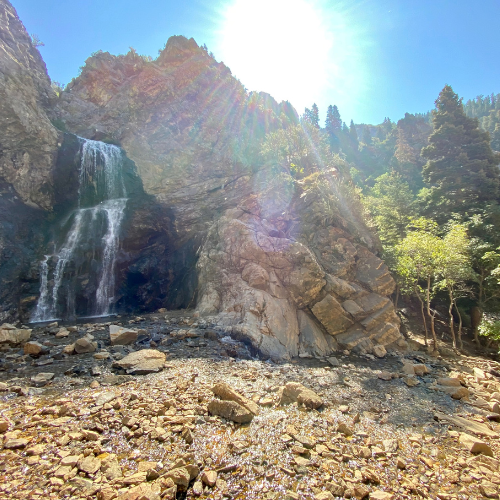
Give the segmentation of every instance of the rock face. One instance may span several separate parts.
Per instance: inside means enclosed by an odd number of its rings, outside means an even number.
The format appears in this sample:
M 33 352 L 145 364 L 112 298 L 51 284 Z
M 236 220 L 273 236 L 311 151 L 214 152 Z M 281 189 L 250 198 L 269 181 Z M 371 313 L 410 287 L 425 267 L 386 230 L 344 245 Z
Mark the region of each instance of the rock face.
M 371 353 L 375 345 L 405 348 L 405 344 L 399 332 L 399 320 L 389 299 L 379 293 L 392 292 L 394 283 L 385 264 L 360 241 L 371 243 L 360 221 L 346 219 L 344 226 L 353 225 L 351 233 L 334 225 L 324 227 L 316 221 L 314 203 L 303 204 L 304 198 L 314 199 L 316 191 L 314 186 L 298 185 L 285 208 L 286 217 L 282 217 L 283 207 L 274 213 L 269 211 L 265 198 L 257 196 L 248 199 L 237 208 L 226 212 L 210 230 L 198 262 L 200 293 L 198 308 L 200 314 L 216 315 L 232 327 L 233 335 L 246 340 L 265 355 L 278 358 L 307 353 L 324 356 L 339 348 Z
M 375 347 L 404 348 L 405 344 L 399 332 L 399 321 L 388 297 L 395 285 L 386 265 L 377 256 L 377 241 L 364 224 L 354 198 L 341 189 L 342 181 L 335 168 L 322 166 L 299 179 L 289 175 L 286 181 L 259 155 L 265 135 L 298 122 L 297 112 L 287 103 L 279 103 L 264 93 L 248 93 L 223 63 L 219 63 L 191 39 L 171 37 L 155 61 L 141 56 L 132 50 L 122 57 L 100 52 L 88 59 L 81 73 L 53 103 L 48 79 L 42 60 L 7 0 L 0 0 L 2 23 L 0 39 L 9 55 L 0 68 L 7 77 L 1 87 L 0 124 L 6 123 L 7 133 L 0 146 L 12 158 L 23 158 L 23 168 L 14 168 L 0 159 L 0 175 L 16 189 L 23 200 L 44 208 L 54 207 L 61 228 L 67 211 L 73 208 L 78 185 L 78 141 L 74 135 L 121 145 L 128 158 L 123 167 L 128 198 L 116 261 L 115 311 L 153 310 L 161 308 L 196 308 L 200 316 L 211 316 L 237 340 L 242 340 L 267 357 L 282 359 L 298 355 L 327 356 L 339 348 L 371 353 Z M 89 266 L 100 267 L 98 262 L 71 260 L 63 284 L 75 302 L 74 315 L 85 316 L 97 287 L 89 276 Z M 36 301 L 40 278 L 35 266 L 46 252 L 39 248 L 37 258 L 26 271 L 24 296 L 11 299 L 11 303 L 26 301 L 26 311 Z M 52 106 L 50 116 L 66 133 L 63 138 L 51 125 L 46 112 Z M 30 147 L 38 152 L 36 172 L 30 172 L 33 157 Z M 59 241 L 56 231 L 45 238 L 49 243 Z M 61 145 L 55 160 L 57 144 Z
M 51 88 L 45 65 L 39 52 L 33 45 L 15 10 L 8 0 L 0 0 L 0 75 L 0 128 L 2 135 L 0 142 L 0 176 L 12 185 L 22 199 L 30 205 L 47 209 L 53 206 L 52 168 L 57 154 L 60 133 L 51 123 L 47 115 L 56 96 Z

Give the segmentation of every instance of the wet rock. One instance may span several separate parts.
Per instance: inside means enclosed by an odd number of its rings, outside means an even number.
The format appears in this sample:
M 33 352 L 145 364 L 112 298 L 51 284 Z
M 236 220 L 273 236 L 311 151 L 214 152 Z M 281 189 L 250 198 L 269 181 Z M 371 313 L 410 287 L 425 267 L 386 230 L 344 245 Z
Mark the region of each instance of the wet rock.
M 483 454 L 487 456 L 493 457 L 493 452 L 491 448 L 487 443 L 480 439 L 474 436 L 464 433 L 460 434 L 459 442 L 463 444 L 471 453 L 479 453 Z
M 216 415 L 241 424 L 251 422 L 254 416 L 252 412 L 237 403 L 233 401 L 225 401 L 214 399 L 208 404 L 208 410 L 212 415 Z
M 95 352 L 97 348 L 97 343 L 92 341 L 92 338 L 89 336 L 84 336 L 76 341 L 74 344 L 74 351 L 78 354 L 88 353 Z
M 228 384 L 224 383 L 220 383 L 213 386 L 211 390 L 218 397 L 223 400 L 228 401 L 233 401 L 237 403 L 255 415 L 259 415 L 259 408 L 257 404 L 253 401 L 243 396 L 237 392 L 232 389 Z
M 110 339 L 111 345 L 126 345 L 135 343 L 137 339 L 138 335 L 138 331 L 136 330 L 118 326 L 116 325 L 110 325 L 109 327 Z
M 158 372 L 162 370 L 164 367 L 166 359 L 166 355 L 159 351 L 150 349 L 139 350 L 128 355 L 124 358 L 114 363 L 113 366 L 124 369 L 127 374 L 133 374 L 138 375 Z
M 53 373 L 45 372 L 41 372 L 31 378 L 31 382 L 36 386 L 40 386 L 40 387 L 45 385 L 54 378 L 55 374 Z
M 290 382 L 285 385 L 282 394 L 280 404 L 284 405 L 296 402 L 300 405 L 302 405 L 310 409 L 317 409 L 323 405 L 323 400 L 315 392 L 296 382 Z

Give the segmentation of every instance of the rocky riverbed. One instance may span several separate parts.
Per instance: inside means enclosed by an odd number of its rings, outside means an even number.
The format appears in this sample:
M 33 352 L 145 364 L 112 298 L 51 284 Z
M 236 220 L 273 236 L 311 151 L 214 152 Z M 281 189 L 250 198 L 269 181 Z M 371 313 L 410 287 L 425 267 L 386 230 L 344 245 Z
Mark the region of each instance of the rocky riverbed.
M 379 351 L 380 359 L 372 355 L 358 356 L 346 351 L 329 358 L 298 358 L 279 363 L 262 359 L 218 326 L 182 310 L 172 315 L 162 312 L 146 316 L 67 325 L 49 324 L 31 330 L 4 325 L 0 329 L 1 352 L 0 391 L 0 498 L 89 498 L 131 500 L 188 498 L 239 499 L 425 498 L 442 499 L 497 498 L 500 485 L 500 364 L 478 357 L 433 358 L 420 350 L 397 355 Z

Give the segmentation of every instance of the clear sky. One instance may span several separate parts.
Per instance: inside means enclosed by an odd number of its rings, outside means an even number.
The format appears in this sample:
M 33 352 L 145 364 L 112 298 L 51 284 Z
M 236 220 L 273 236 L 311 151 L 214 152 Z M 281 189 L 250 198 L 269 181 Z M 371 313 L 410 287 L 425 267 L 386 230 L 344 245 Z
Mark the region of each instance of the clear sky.
M 205 43 L 219 61 L 223 61 L 248 89 L 268 92 L 278 100 L 289 100 L 299 113 L 316 101 L 323 121 L 328 104 L 337 104 L 343 120 L 349 123 L 351 117 L 357 123 L 380 123 L 386 115 L 395 121 L 406 113 L 425 112 L 432 108 L 439 92 L 447 82 L 466 100 L 477 95 L 500 92 L 500 61 L 499 40 L 500 0 L 228 0 L 205 2 L 196 0 L 11 0 L 29 33 L 36 33 L 45 44 L 40 50 L 52 79 L 68 84 L 91 53 L 100 49 L 115 54 L 126 53 L 131 46 L 139 53 L 156 57 L 170 35 L 193 37 L 200 45 Z

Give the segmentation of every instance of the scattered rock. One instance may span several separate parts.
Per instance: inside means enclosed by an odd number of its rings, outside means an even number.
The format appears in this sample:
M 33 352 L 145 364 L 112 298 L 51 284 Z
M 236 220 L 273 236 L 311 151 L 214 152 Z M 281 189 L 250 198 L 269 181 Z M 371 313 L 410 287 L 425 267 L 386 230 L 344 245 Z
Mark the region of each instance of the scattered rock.
M 161 371 L 164 367 L 166 359 L 165 354 L 159 351 L 150 349 L 139 350 L 128 355 L 119 361 L 115 362 L 113 366 L 124 369 L 127 374 L 141 375 Z
M 97 348 L 97 343 L 92 341 L 91 337 L 87 336 L 84 336 L 76 341 L 73 345 L 74 345 L 74 351 L 78 354 L 88 353 L 95 352 Z
M 493 453 L 491 447 L 485 442 L 480 439 L 473 436 L 465 433 L 460 434 L 459 442 L 463 444 L 471 453 L 479 453 L 483 454 L 487 456 L 493 457 Z
M 208 470 L 204 471 L 201 477 L 202 482 L 208 486 L 211 487 L 215 486 L 217 479 L 217 472 L 212 470 Z
M 296 402 L 300 405 L 302 405 L 309 409 L 317 409 L 323 405 L 323 400 L 315 392 L 296 382 L 289 382 L 284 386 L 281 399 L 280 404 L 284 405 Z
M 110 341 L 111 345 L 127 345 L 132 344 L 136 342 L 138 337 L 138 331 L 136 330 L 118 326 L 116 325 L 110 325 L 109 328 L 110 337 Z
M 220 383 L 213 386 L 211 390 L 218 397 L 223 400 L 229 401 L 233 401 L 237 403 L 242 406 L 255 415 L 259 415 L 259 408 L 257 404 L 253 401 L 241 395 L 232 389 L 228 384 L 224 383 Z
M 5 323 L 0 326 L 0 344 L 4 343 L 13 345 L 17 345 L 28 341 L 30 338 L 32 330 L 30 329 L 18 329 L 12 325 L 7 323 Z
M 208 404 L 208 410 L 212 415 L 216 415 L 241 424 L 251 422 L 254 416 L 254 414 L 234 401 L 225 401 L 214 399 Z

